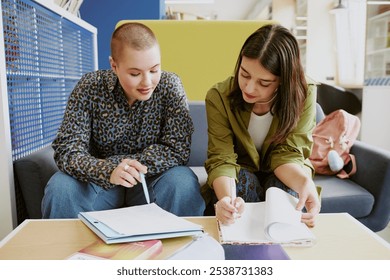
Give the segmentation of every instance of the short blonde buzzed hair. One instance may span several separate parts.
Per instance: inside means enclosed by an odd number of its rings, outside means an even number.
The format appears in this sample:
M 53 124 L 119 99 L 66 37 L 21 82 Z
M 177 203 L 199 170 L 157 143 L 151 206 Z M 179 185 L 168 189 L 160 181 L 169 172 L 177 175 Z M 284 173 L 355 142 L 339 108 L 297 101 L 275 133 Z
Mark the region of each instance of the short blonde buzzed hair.
M 135 22 L 129 22 L 131 23 L 126 23 L 116 28 L 112 35 L 111 44 L 111 57 L 115 60 L 121 59 L 120 58 L 121 53 L 124 48 L 132 48 L 138 50 L 142 50 L 149 49 L 155 46 L 158 42 L 156 37 L 151 29 L 145 25 L 141 23 Z

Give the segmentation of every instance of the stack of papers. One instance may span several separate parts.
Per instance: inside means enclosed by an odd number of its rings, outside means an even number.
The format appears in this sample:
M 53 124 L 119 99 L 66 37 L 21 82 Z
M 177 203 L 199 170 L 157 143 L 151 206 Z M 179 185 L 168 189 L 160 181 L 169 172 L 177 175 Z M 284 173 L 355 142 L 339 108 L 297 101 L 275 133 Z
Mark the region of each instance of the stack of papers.
M 84 212 L 79 213 L 78 217 L 107 244 L 138 241 L 186 236 L 198 235 L 203 233 L 203 229 L 201 225 L 193 223 L 164 210 L 154 203 L 109 210 Z

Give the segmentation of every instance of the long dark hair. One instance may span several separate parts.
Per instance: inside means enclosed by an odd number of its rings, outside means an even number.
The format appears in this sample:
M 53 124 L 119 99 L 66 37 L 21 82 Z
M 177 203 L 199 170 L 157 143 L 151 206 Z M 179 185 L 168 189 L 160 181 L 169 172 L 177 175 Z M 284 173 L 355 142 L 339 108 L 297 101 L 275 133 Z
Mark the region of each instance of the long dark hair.
M 272 24 L 263 26 L 250 35 L 244 43 L 239 55 L 235 68 L 235 72 L 233 88 L 229 96 L 232 108 L 244 108 L 246 103 L 243 98 L 238 82 L 238 75 L 243 56 L 253 59 L 257 59 L 262 66 L 274 75 L 279 77 L 280 84 L 277 91 L 277 96 L 271 107 L 271 112 L 279 118 L 280 120 L 276 133 L 272 137 L 271 141 L 277 144 L 283 142 L 291 131 L 296 127 L 307 95 L 307 85 L 303 69 L 300 60 L 300 55 L 298 43 L 295 37 L 291 34 L 289 30 L 278 24 Z

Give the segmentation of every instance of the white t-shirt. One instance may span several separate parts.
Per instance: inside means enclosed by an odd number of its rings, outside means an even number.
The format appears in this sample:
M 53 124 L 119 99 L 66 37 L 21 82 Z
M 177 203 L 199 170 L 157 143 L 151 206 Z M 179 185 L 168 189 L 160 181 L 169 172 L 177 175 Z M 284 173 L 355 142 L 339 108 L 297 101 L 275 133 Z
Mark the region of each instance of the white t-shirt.
M 271 125 L 273 117 L 273 116 L 270 111 L 266 115 L 259 116 L 252 112 L 251 115 L 248 128 L 248 131 L 254 143 L 257 150 L 260 150 L 267 135 Z

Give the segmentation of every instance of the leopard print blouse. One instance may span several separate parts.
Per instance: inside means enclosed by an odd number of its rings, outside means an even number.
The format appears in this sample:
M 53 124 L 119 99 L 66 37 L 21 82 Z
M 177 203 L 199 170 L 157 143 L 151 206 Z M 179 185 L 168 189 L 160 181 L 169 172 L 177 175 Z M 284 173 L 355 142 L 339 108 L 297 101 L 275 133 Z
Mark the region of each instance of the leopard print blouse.
M 194 130 L 188 107 L 188 103 L 181 80 L 176 74 L 162 71 L 160 81 L 150 99 L 146 101 L 137 101 L 130 107 L 127 101 L 122 88 L 114 72 L 110 70 L 98 70 L 98 71 L 85 74 L 76 85 L 69 98 L 62 123 L 52 145 L 55 151 L 54 157 L 60 170 L 83 182 L 92 182 L 104 188 L 109 188 L 115 186 L 109 183 L 110 176 L 115 167 L 125 158 L 136 159 L 148 167 L 148 176 L 156 175 L 174 166 L 186 164 L 190 156 L 191 137 Z

